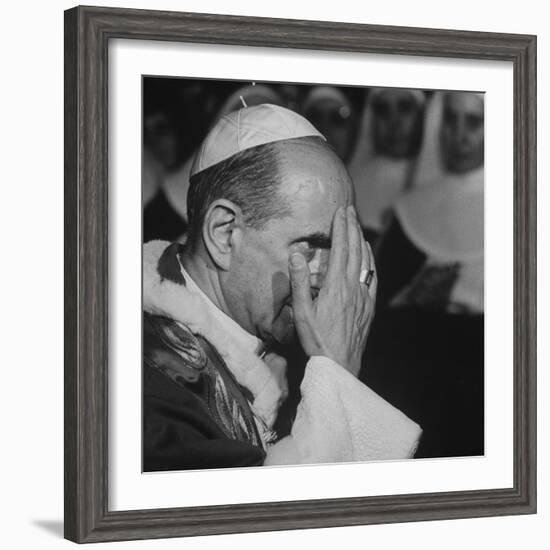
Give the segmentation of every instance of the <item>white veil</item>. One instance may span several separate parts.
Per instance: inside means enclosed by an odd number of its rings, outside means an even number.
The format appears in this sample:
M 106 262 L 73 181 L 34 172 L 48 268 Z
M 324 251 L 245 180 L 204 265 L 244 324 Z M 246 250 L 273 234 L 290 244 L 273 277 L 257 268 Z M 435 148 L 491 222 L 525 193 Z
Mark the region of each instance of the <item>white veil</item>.
M 411 191 L 401 197 L 396 206 L 396 214 L 404 230 L 413 243 L 427 254 L 443 261 L 469 261 L 483 256 L 484 216 L 484 166 L 464 174 L 454 174 L 447 172 L 443 165 L 440 147 L 440 132 L 444 92 L 436 92 L 428 108 L 426 116 L 425 137 L 413 178 Z
M 474 312 L 483 312 L 484 305 L 484 166 L 466 173 L 456 174 L 447 172 L 443 165 L 440 147 L 440 135 L 444 92 L 436 92 L 427 112 L 425 140 L 413 179 L 413 189 L 400 198 L 395 209 L 396 216 L 411 242 L 426 254 L 428 264 L 460 264 L 460 272 L 452 291 L 450 299 Z
M 348 166 L 348 170 L 354 184 L 357 213 L 362 226 L 379 232 L 384 228 L 386 215 L 408 186 L 412 168 L 415 161 L 409 158 L 395 159 L 380 155 L 375 152 L 372 136 L 373 110 L 373 103 L 377 96 L 384 92 L 385 88 L 373 88 L 368 96 L 361 121 L 355 148 Z M 418 102 L 424 103 L 426 99 L 422 91 L 409 90 Z

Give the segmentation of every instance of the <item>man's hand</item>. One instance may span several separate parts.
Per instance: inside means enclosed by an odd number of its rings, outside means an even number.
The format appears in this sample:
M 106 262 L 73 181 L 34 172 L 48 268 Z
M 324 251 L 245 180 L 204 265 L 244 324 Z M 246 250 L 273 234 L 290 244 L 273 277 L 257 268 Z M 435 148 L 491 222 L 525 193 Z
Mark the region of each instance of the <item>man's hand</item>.
M 373 255 L 369 245 L 365 242 L 353 207 L 342 208 L 336 211 L 333 221 L 331 250 L 329 256 L 327 272 L 318 296 L 314 301 L 311 297 L 309 270 L 305 257 L 299 253 L 292 254 L 289 260 L 289 269 L 292 288 L 294 322 L 302 347 L 308 356 L 321 355 L 334 360 L 356 376 L 358 375 L 370 325 L 374 316 L 377 282 L 376 271 L 369 285 L 360 282 L 361 270 L 375 270 Z

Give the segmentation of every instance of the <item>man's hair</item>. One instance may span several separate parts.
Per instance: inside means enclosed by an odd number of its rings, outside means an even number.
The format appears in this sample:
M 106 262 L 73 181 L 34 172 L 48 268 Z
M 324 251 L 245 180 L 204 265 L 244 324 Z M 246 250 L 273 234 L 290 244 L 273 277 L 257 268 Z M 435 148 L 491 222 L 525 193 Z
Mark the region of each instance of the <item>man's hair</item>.
M 280 166 L 278 142 L 273 142 L 244 150 L 194 175 L 190 179 L 187 201 L 189 228 L 189 240 L 192 245 L 197 243 L 209 207 L 217 199 L 227 199 L 240 207 L 243 213 L 245 224 L 255 228 L 260 228 L 270 220 L 287 215 L 290 210 L 289 202 L 279 193 L 280 179 Z
M 207 211 L 214 201 L 221 198 L 229 200 L 239 206 L 243 214 L 245 223 L 251 227 L 259 229 L 272 219 L 284 217 L 290 213 L 290 202 L 280 194 L 281 175 L 280 169 L 284 161 L 281 157 L 281 150 L 288 142 L 275 141 L 244 150 L 192 176 L 187 197 L 187 206 L 189 229 L 188 242 L 193 246 L 198 242 Z M 296 138 L 296 141 L 328 145 L 319 136 Z

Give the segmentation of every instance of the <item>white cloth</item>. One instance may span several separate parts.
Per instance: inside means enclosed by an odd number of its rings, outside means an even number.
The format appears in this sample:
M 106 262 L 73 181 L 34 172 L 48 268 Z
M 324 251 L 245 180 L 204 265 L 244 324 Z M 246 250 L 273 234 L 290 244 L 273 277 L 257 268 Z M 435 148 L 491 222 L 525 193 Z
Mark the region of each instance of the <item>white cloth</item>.
M 266 464 L 291 464 L 409 458 L 413 456 L 421 433 L 420 427 L 360 382 L 339 365 L 325 357 L 312 357 L 308 362 L 301 388 L 302 397 L 290 435 L 267 447 Z M 254 397 L 251 409 L 271 428 L 277 411 L 286 394 L 286 381 L 281 370 L 275 372 L 253 352 L 258 349 L 259 339 L 245 331 L 211 302 L 185 272 L 187 288 L 160 277 L 155 267 L 168 242 L 152 241 L 144 245 L 143 305 L 146 311 L 167 316 L 186 325 L 189 329 L 206 337 L 218 351 L 239 383 L 248 389 Z
M 190 292 L 198 294 L 201 298 L 205 307 L 216 322 L 237 346 L 250 353 L 254 354 L 258 354 L 262 347 L 262 343 L 260 339 L 246 331 L 237 323 L 214 304 L 200 288 L 180 263 L 182 273 L 187 284 L 187 288 Z
M 260 341 L 245 331 L 211 302 L 195 283 L 189 282 L 190 277 L 185 272 L 184 276 L 189 285 L 185 286 L 161 278 L 157 271 L 157 266 L 159 259 L 169 243 L 161 241 L 150 241 L 144 245 L 143 260 L 143 309 L 150 313 L 164 315 L 187 326 L 191 331 L 204 337 L 213 345 L 224 360 L 239 384 L 247 388 L 253 394 L 252 412 L 269 428 L 273 425 L 280 405 L 287 395 L 286 378 L 280 368 L 276 373 L 254 353 Z
M 441 261 L 452 262 L 466 262 L 482 258 L 484 250 L 484 175 L 483 168 L 462 175 L 447 175 L 429 185 L 421 187 L 403 196 L 396 206 L 396 214 L 404 230 L 413 243 L 429 256 Z
M 266 465 L 283 464 L 304 464 L 401 459 L 413 457 L 421 434 L 420 427 L 362 383 L 342 367 L 328 358 L 317 356 L 308 361 L 301 387 L 302 396 L 290 435 L 268 448 Z
M 305 137 L 315 136 L 325 140 L 324 136 L 306 119 L 293 111 L 280 106 L 267 103 L 241 108 L 220 118 L 204 140 L 197 153 L 191 168 L 191 176 L 206 169 L 243 151 L 265 144 Z
M 358 217 L 362 226 L 378 232 L 383 231 L 388 213 L 405 190 L 408 184 L 414 164 L 414 158 L 394 159 L 376 153 L 373 141 L 373 101 L 379 95 L 384 93 L 384 89 L 375 88 L 370 93 L 364 109 L 355 147 L 348 166 L 348 171 L 353 182 L 355 191 L 355 201 Z M 422 105 L 425 100 L 425 95 L 415 90 L 410 90 L 411 95 Z
M 461 264 L 449 298 L 452 307 L 459 306 L 459 311 L 465 308 L 472 313 L 482 313 L 484 309 L 484 167 L 462 174 L 448 173 L 443 166 L 440 148 L 440 126 L 442 117 L 443 93 L 436 92 L 427 112 L 425 139 L 414 178 L 412 190 L 400 198 L 395 207 L 396 216 L 409 240 L 427 256 L 427 265 Z

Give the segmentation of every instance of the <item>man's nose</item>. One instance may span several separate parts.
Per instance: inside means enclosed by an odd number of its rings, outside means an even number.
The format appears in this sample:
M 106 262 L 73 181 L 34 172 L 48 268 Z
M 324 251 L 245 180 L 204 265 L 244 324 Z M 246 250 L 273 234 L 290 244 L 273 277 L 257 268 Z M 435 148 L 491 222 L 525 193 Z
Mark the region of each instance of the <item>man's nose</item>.
M 328 267 L 329 249 L 318 249 L 313 258 L 309 263 L 310 277 L 310 286 L 315 289 L 319 290 L 322 286 Z
M 310 275 L 310 284 L 311 288 L 316 290 L 319 291 L 322 287 L 324 279 L 324 274 L 321 274 L 318 273 Z

